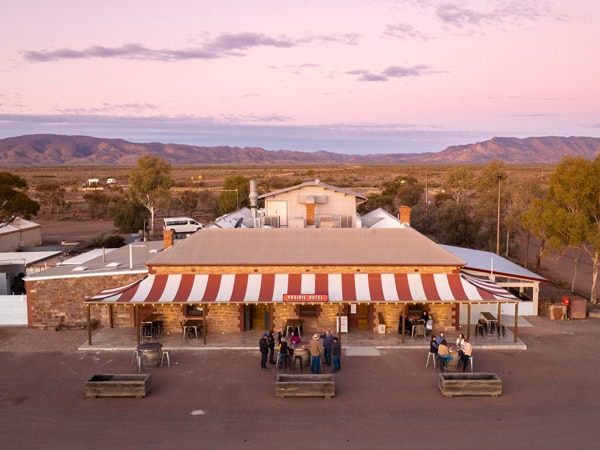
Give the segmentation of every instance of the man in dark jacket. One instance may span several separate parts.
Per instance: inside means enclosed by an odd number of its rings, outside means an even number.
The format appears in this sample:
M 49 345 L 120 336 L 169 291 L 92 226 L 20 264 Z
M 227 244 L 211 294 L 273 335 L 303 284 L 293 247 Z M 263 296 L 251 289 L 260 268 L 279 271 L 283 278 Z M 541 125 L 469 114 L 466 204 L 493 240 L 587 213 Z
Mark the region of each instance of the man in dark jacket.
M 275 347 L 275 343 L 274 330 L 270 330 L 267 339 L 269 351 L 269 360 L 270 364 L 276 364 L 274 357 L 275 352 L 274 351 Z
M 330 366 L 332 361 L 332 346 L 334 338 L 330 331 L 326 330 L 325 334 L 319 336 L 323 339 L 323 345 L 325 361 L 325 365 Z
M 261 354 L 261 370 L 269 370 L 266 366 L 268 351 L 269 350 L 267 338 L 268 337 L 267 333 L 264 333 L 259 341 L 259 347 Z
M 333 369 L 332 373 L 336 373 L 336 372 L 341 370 L 341 344 L 339 341 L 338 337 L 333 337 L 333 341 L 331 350 L 331 354 L 333 359 Z

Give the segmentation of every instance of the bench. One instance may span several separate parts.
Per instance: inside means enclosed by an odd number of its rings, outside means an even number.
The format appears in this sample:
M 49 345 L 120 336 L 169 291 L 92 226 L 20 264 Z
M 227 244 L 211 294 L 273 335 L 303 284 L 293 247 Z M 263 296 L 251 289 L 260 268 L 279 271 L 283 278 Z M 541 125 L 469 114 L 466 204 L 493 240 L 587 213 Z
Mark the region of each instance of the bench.
M 85 395 L 87 398 L 106 397 L 134 397 L 141 398 L 147 395 L 151 388 L 151 374 L 94 374 L 85 384 Z
M 496 397 L 502 394 L 502 383 L 499 377 L 494 373 L 444 373 L 439 375 L 439 388 L 443 396 L 447 397 L 468 395 L 473 396 L 487 395 Z
M 278 374 L 275 383 L 275 395 L 280 398 L 291 397 L 302 397 L 311 396 L 331 398 L 335 395 L 335 377 L 331 374 L 303 374 L 299 375 L 291 374 Z

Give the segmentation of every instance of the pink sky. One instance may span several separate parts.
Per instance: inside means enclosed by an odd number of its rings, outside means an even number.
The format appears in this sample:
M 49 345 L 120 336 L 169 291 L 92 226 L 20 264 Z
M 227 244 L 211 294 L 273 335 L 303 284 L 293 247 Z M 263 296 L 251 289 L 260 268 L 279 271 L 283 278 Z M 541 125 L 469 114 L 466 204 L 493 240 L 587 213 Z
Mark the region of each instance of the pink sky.
M 600 2 L 592 0 L 506 1 L 352 0 L 322 1 L 107 1 L 37 1 L 5 2 L 0 22 L 0 137 L 37 133 L 79 134 L 127 139 L 138 142 L 160 141 L 207 145 L 259 146 L 267 149 L 322 150 L 349 153 L 400 153 L 442 150 L 449 145 L 470 143 L 498 136 L 600 136 L 600 59 Z

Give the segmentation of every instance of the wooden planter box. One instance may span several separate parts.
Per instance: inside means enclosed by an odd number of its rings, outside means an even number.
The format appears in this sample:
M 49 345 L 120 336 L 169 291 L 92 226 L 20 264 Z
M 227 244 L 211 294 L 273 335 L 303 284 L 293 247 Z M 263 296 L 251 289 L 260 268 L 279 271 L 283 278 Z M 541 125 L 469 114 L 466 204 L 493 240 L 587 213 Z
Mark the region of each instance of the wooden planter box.
M 93 398 L 100 397 L 127 397 L 129 396 L 141 398 L 147 395 L 151 388 L 151 374 L 94 374 L 85 384 L 85 396 Z
M 275 395 L 280 398 L 293 397 L 314 396 L 332 398 L 335 394 L 335 383 L 333 374 L 302 374 L 298 375 L 292 374 L 278 374 L 275 383 Z
M 499 377 L 493 373 L 444 373 L 439 375 L 439 388 L 443 396 L 449 397 L 463 395 L 488 395 L 496 397 L 502 394 L 502 383 Z

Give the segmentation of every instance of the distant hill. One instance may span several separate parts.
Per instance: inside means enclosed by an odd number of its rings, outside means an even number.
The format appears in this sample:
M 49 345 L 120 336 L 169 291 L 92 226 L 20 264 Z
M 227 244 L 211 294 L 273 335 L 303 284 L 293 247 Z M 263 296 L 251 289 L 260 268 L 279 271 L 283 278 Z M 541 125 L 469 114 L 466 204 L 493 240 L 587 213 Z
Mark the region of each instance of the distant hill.
M 113 165 L 134 166 L 138 158 L 146 153 L 162 158 L 175 165 L 221 164 L 236 165 L 346 164 L 484 164 L 494 159 L 498 159 L 508 163 L 522 164 L 557 163 L 566 155 L 580 156 L 592 160 L 600 154 L 600 138 L 582 137 L 538 137 L 524 138 L 496 137 L 488 141 L 449 147 L 439 153 L 384 154 L 372 155 L 351 155 L 323 151 L 305 152 L 286 150 L 270 151 L 257 147 L 208 147 L 174 144 L 150 143 L 133 143 L 120 139 L 107 139 L 84 136 L 73 136 L 44 134 L 22 136 L 0 139 L 0 167 L 65 165 L 70 166 Z

